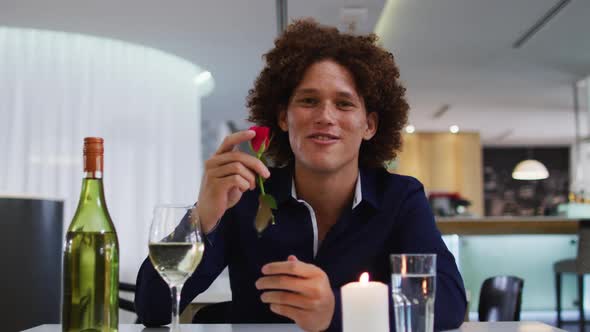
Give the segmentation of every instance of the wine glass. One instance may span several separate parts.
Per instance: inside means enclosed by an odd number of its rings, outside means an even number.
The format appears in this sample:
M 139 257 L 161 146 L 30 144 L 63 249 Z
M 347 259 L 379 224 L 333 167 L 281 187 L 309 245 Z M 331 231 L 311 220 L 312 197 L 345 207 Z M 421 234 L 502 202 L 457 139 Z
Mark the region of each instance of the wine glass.
M 159 205 L 155 207 L 149 237 L 149 256 L 153 266 L 170 288 L 172 299 L 172 329 L 175 331 L 179 330 L 179 311 L 181 291 L 184 284 L 200 263 L 204 252 L 204 244 L 202 240 L 201 230 L 197 211 L 195 206 L 166 205 Z

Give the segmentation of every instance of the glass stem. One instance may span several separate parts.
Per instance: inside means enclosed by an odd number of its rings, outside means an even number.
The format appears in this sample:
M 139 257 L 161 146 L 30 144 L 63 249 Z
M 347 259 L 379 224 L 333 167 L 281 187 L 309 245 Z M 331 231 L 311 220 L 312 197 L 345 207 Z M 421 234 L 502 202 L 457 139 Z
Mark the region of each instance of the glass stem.
M 180 310 L 180 304 L 182 285 L 178 285 L 180 286 L 172 286 L 171 288 L 172 304 L 172 331 L 180 331 L 180 324 L 179 320 Z

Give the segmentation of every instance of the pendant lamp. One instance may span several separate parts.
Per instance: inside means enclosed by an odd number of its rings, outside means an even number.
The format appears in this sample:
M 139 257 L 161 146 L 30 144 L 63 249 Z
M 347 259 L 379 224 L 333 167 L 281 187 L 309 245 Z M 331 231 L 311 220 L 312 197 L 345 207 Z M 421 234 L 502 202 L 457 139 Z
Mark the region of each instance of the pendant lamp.
M 533 159 L 526 159 L 526 160 L 519 162 L 514 169 L 512 173 L 513 179 L 522 180 L 540 180 L 545 179 L 549 177 L 549 173 L 546 167 L 542 163 L 537 160 Z

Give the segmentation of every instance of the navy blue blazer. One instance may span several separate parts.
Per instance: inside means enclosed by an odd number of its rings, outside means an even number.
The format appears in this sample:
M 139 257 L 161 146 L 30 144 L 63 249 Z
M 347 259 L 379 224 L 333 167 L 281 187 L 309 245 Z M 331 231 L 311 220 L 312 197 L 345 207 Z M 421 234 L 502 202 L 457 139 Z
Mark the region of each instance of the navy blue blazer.
M 319 266 L 328 276 L 336 298 L 336 308 L 329 331 L 341 331 L 340 287 L 347 283 L 358 280 L 361 273 L 367 271 L 372 278 L 390 285 L 390 253 L 437 253 L 437 263 L 435 314 L 435 330 L 457 328 L 462 323 L 466 308 L 466 299 L 463 282 L 453 257 L 442 240 L 421 183 L 412 177 L 391 174 L 383 169 L 361 169 L 353 206 L 345 211 L 320 244 L 317 238 L 317 226 L 311 206 L 295 197 L 292 187 L 292 168 L 271 169 L 271 175 L 264 188 L 276 198 L 279 207 L 275 212 L 276 224 L 268 227 L 259 237 L 253 224 L 258 204 L 258 190 L 248 191 L 234 207 L 226 211 L 216 228 L 206 236 L 204 256 L 196 271 L 187 281 L 182 289 L 181 311 L 199 294 L 206 290 L 227 265 L 228 266 L 232 293 L 231 323 L 285 323 L 291 321 L 270 311 L 269 305 L 260 301 L 261 292 L 255 288 L 255 281 L 262 276 L 261 267 L 267 263 L 286 260 L 289 255 L 296 255 L 299 260 Z M 147 258 L 138 272 L 135 300 L 136 310 L 141 322 L 147 326 L 164 325 L 170 322 L 171 298 L 168 288 Z M 390 319 L 391 331 L 395 331 L 392 304 L 390 299 Z

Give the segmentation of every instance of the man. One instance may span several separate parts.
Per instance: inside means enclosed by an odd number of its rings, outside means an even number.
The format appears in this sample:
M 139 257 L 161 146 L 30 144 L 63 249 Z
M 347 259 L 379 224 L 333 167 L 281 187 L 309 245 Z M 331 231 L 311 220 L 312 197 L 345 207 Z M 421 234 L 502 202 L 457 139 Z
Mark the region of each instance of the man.
M 234 149 L 239 144 L 252 139 L 256 133 L 249 131 L 238 132 L 227 137 L 214 155 L 206 163 L 197 208 L 202 228 L 207 238 L 204 257 L 199 267 L 183 288 L 181 306 L 186 306 L 195 296 L 204 291 L 225 267 L 229 265 L 232 299 L 228 320 L 237 323 L 276 323 L 293 321 L 306 331 L 341 330 L 340 286 L 357 280 L 362 272 L 369 272 L 372 279 L 390 284 L 389 254 L 398 253 L 437 253 L 437 287 L 435 309 L 435 329 L 455 328 L 460 325 L 465 314 L 466 300 L 462 281 L 453 258 L 442 241 L 421 184 L 416 179 L 387 173 L 382 163 L 394 158 L 401 145 L 401 132 L 407 120 L 408 105 L 404 98 L 405 90 L 398 81 L 399 72 L 391 54 L 377 46 L 375 36 L 351 36 L 309 21 L 296 21 L 275 41 L 275 48 L 265 55 L 266 64 L 248 98 L 251 122 L 270 127 L 274 135 L 266 156 L 279 168 L 268 169 L 259 159 Z M 147 259 L 139 272 L 136 305 L 139 317 L 145 325 L 160 325 L 169 323 L 170 301 L 167 288 Z M 277 201 L 276 222 L 258 235 L 253 225 L 258 206 L 257 175 L 266 178 L 265 188 Z M 393 330 L 393 311 L 390 307 L 391 325 Z

